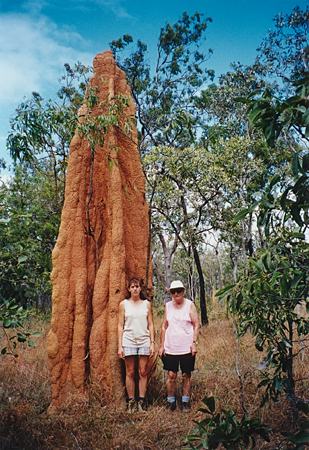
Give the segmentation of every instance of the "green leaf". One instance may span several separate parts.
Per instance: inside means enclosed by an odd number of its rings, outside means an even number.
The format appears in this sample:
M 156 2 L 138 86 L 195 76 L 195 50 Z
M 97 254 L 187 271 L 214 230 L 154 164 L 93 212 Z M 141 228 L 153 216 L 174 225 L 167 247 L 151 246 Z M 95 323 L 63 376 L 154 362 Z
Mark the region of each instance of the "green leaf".
M 24 255 L 25 256 L 19 256 L 18 258 L 18 262 L 19 264 L 28 260 L 28 257 Z
M 300 209 L 298 205 L 297 204 L 293 204 L 291 207 L 291 213 L 293 218 L 297 224 L 301 227 L 303 226 L 303 222 L 302 218 L 300 214 Z
M 255 202 L 249 207 L 245 208 L 241 210 L 235 215 L 233 219 L 233 223 L 235 224 L 242 220 L 256 208 L 257 202 Z
M 292 438 L 289 439 L 296 444 L 308 444 L 309 440 L 309 433 L 308 431 L 305 431 L 301 432 Z
M 42 336 L 42 333 L 40 332 L 31 332 L 30 335 L 34 337 L 38 337 Z
M 279 174 L 277 174 L 273 176 L 270 181 L 269 188 L 267 189 L 271 190 L 275 184 L 277 184 L 281 179 L 281 175 Z
M 215 400 L 213 396 L 209 397 L 206 397 L 202 400 L 204 404 L 208 407 L 211 413 L 214 413 L 215 411 Z
M 232 290 L 235 286 L 235 284 L 230 284 L 226 286 L 216 292 L 216 296 L 221 297 L 227 296 L 226 295 L 227 293 Z
M 301 170 L 300 159 L 298 154 L 296 153 L 294 153 L 292 159 L 292 172 L 294 176 L 298 176 Z
M 15 323 L 11 320 L 13 319 L 4 319 L 3 322 L 3 327 L 5 328 L 9 328 Z
M 309 153 L 307 153 L 307 154 L 303 156 L 302 161 L 302 166 L 303 170 L 307 172 L 308 170 L 309 172 Z M 309 110 L 308 111 L 309 113 Z

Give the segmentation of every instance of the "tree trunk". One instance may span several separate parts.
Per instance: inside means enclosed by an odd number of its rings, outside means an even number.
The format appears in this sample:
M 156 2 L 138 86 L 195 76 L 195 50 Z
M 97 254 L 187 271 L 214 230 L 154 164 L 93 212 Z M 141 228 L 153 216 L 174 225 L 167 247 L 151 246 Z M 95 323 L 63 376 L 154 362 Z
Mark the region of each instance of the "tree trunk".
M 218 265 L 219 270 L 218 275 L 218 286 L 216 286 L 217 289 L 221 289 L 223 286 L 223 271 L 221 259 L 219 254 L 217 250 L 216 251 L 216 257 Z
M 232 243 L 230 241 L 230 257 L 232 268 L 233 281 L 235 282 L 237 281 L 238 265 L 238 261 L 237 254 Z
M 287 369 L 287 395 L 289 400 L 293 402 L 294 401 L 295 403 L 295 384 L 293 374 L 293 322 L 290 320 L 288 320 L 289 337 L 288 339 L 291 345 L 291 347 L 289 347 L 288 352 L 286 363 Z
M 192 244 L 192 248 L 194 259 L 198 274 L 199 278 L 200 292 L 200 301 L 201 317 L 201 321 L 202 325 L 207 325 L 208 323 L 207 309 L 206 305 L 205 284 L 204 277 L 200 260 L 198 252 L 194 244 Z
M 170 301 L 170 295 L 168 290 L 171 282 L 172 280 L 172 262 L 174 254 L 177 248 L 178 243 L 178 239 L 175 235 L 174 240 L 171 246 L 168 245 L 164 236 L 162 233 L 159 233 L 159 237 L 162 247 L 164 258 L 164 278 L 165 284 L 164 303 Z

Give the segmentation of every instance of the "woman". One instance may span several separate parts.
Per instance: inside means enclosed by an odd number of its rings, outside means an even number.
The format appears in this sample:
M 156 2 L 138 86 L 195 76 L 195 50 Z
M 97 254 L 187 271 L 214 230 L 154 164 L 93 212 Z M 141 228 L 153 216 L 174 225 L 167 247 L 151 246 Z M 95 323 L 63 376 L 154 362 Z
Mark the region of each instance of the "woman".
M 128 398 L 128 412 L 132 412 L 136 409 L 143 412 L 146 408 L 145 398 L 147 385 L 147 364 L 149 356 L 152 356 L 154 352 L 154 331 L 151 304 L 146 300 L 142 300 L 141 295 L 141 282 L 136 278 L 132 278 L 129 283 L 128 290 L 130 294 L 129 298 L 122 301 L 119 306 L 118 335 L 118 356 L 125 359 L 126 377 L 126 387 Z M 138 356 L 139 390 L 139 398 L 135 401 L 135 374 L 134 372 L 136 355 Z

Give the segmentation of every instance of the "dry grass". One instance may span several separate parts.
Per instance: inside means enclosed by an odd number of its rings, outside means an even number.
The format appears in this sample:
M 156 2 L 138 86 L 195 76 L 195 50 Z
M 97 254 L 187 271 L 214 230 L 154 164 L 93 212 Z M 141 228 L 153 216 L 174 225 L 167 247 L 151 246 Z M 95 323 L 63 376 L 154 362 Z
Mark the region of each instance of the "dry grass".
M 193 376 L 192 396 L 193 404 L 191 412 L 185 414 L 178 410 L 172 413 L 165 410 L 163 404 L 165 393 L 165 378 L 160 361 L 149 386 L 149 393 L 152 403 L 146 413 L 128 414 L 103 401 L 93 386 L 88 403 L 76 402 L 73 397 L 58 416 L 47 416 L 46 411 L 49 404 L 50 396 L 46 353 L 45 348 L 45 336 L 48 325 L 41 322 L 35 323 L 35 328 L 41 327 L 42 337 L 38 339 L 36 349 L 23 349 L 18 358 L 2 357 L 0 373 L 0 446 L 1 450 L 16 449 L 34 450 L 39 449 L 119 449 L 123 450 L 170 449 L 182 449 L 185 435 L 193 428 L 193 420 L 201 417 L 197 410 L 203 397 L 207 395 L 214 395 L 220 407 L 233 409 L 241 415 L 239 379 L 235 370 L 236 353 L 236 342 L 231 321 L 225 318 L 224 313 L 217 307 L 212 312 L 212 319 L 209 326 L 202 330 L 199 340 L 199 351 L 197 361 L 197 368 Z M 276 431 L 288 430 L 290 426 L 287 404 L 283 401 L 278 404 L 259 409 L 260 393 L 256 391 L 259 380 L 259 373 L 256 367 L 261 357 L 255 349 L 252 337 L 247 336 L 241 340 L 239 352 L 239 366 L 244 382 L 244 394 L 245 406 L 250 414 L 258 415 Z M 296 379 L 305 379 L 298 383 L 299 395 L 304 397 L 308 384 L 308 374 L 306 370 L 308 359 L 308 353 L 302 361 L 298 361 L 296 367 Z M 274 432 L 270 444 L 258 444 L 258 449 L 275 449 L 280 438 L 278 433 Z M 157 326 L 161 320 L 156 320 Z

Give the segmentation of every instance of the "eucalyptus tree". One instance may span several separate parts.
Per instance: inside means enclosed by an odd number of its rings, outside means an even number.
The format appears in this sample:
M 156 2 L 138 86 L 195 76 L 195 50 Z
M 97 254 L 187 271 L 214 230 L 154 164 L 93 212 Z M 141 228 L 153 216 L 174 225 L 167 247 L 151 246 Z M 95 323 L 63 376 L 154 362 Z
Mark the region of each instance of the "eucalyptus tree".
M 2 184 L 0 190 L 0 240 L 2 249 L 0 259 L 1 297 L 7 300 L 13 300 L 24 305 L 50 306 L 50 284 L 49 277 L 51 266 L 50 254 L 57 236 L 64 195 L 66 167 L 70 142 L 77 124 L 77 112 L 83 100 L 89 69 L 77 63 L 73 69 L 66 63 L 65 73 L 60 81 L 60 86 L 56 99 L 46 101 L 37 93 L 33 93 L 30 99 L 24 101 L 17 107 L 15 115 L 11 121 L 11 128 L 7 141 L 7 147 L 13 160 L 13 173 L 8 182 Z
M 191 144 L 194 140 L 198 123 L 197 109 L 194 103 L 194 97 L 206 80 L 213 78 L 214 72 L 206 64 L 213 50 L 208 50 L 206 55 L 201 49 L 207 27 L 211 20 L 198 13 L 190 16 L 185 12 L 175 24 L 168 24 L 160 29 L 155 56 L 150 53 L 147 45 L 139 40 L 136 43 L 136 49 L 130 52 L 130 49 L 134 43 L 132 36 L 126 35 L 119 39 L 112 42 L 111 47 L 117 59 L 118 64 L 125 70 L 137 105 L 137 114 L 140 127 L 140 136 L 139 145 L 142 154 L 147 153 L 152 146 L 165 145 L 173 147 L 184 148 Z
M 260 386 L 265 388 L 265 401 L 271 399 L 277 400 L 280 393 L 285 392 L 292 405 L 292 411 L 297 417 L 297 409 L 303 409 L 304 399 L 297 398 L 294 370 L 294 359 L 300 353 L 295 344 L 302 342 L 305 348 L 307 345 L 306 336 L 309 330 L 309 322 L 305 315 L 308 308 L 308 279 L 309 249 L 307 240 L 309 201 L 309 167 L 308 134 L 309 125 L 308 114 L 308 79 L 304 75 L 289 85 L 289 91 L 294 91 L 292 96 L 280 100 L 267 91 L 255 99 L 250 99 L 250 117 L 252 124 L 263 131 L 267 142 L 274 152 L 281 152 L 280 141 L 285 140 L 288 132 L 292 133 L 293 138 L 289 156 L 290 169 L 269 178 L 261 198 L 258 203 L 259 210 L 258 221 L 264 227 L 267 238 L 265 248 L 261 249 L 251 258 L 235 284 L 224 288 L 219 294 L 223 297 L 227 297 L 231 311 L 238 317 L 240 335 L 249 330 L 254 334 L 257 349 L 266 352 L 265 363 L 266 368 Z M 253 205 L 244 211 L 245 214 L 253 210 L 257 205 Z M 298 314 L 300 308 L 305 310 L 303 314 Z
M 203 241 L 203 235 L 209 228 L 206 205 L 219 193 L 220 185 L 211 174 L 211 170 L 206 170 L 207 164 L 207 155 L 203 153 L 204 148 L 188 148 L 184 149 L 165 147 L 155 147 L 144 159 L 146 173 L 155 172 L 156 188 L 152 203 L 153 216 L 155 221 L 159 221 L 159 227 L 165 231 L 166 236 L 175 235 L 180 244 L 187 254 L 193 257 L 199 277 L 201 316 L 203 325 L 208 322 L 205 298 L 205 290 L 204 277 L 199 252 L 199 248 Z
M 274 19 L 275 26 L 268 33 L 259 46 L 255 65 L 260 74 L 268 78 L 272 77 L 276 81 L 284 85 L 285 89 L 289 89 L 290 83 L 303 77 L 308 70 L 309 66 L 309 43 L 308 39 L 309 33 L 309 7 L 302 9 L 297 5 L 289 14 L 278 14 Z
M 13 300 L 24 306 L 35 306 L 45 308 L 50 307 L 50 282 L 49 277 L 51 266 L 50 254 L 55 243 L 59 222 L 58 205 L 55 209 L 54 200 L 54 185 L 41 173 L 31 173 L 20 165 L 16 167 L 14 176 L 0 187 L 0 244 L 1 248 L 0 267 L 0 295 L 3 300 Z
M 215 153 L 219 164 L 225 172 L 225 194 L 211 211 L 214 226 L 220 233 L 220 238 L 229 246 L 234 278 L 236 281 L 238 268 L 259 246 L 264 244 L 265 238 L 262 227 L 257 227 L 255 214 L 252 210 L 247 217 L 239 215 L 237 222 L 233 219 L 241 209 L 251 204 L 260 198 L 270 176 L 281 172 L 286 169 L 289 150 L 289 142 L 280 141 L 280 152 L 273 152 L 266 143 L 260 130 L 252 126 L 249 116 L 249 105 L 247 99 L 262 90 L 268 91 L 277 87 L 260 74 L 260 66 L 256 63 L 250 66 L 245 66 L 239 63 L 233 63 L 229 72 L 220 76 L 216 84 L 212 84 L 202 90 L 196 98 L 196 104 L 204 121 L 203 133 L 200 138 L 201 145 L 207 147 L 210 153 Z
M 254 92 L 265 87 L 266 83 L 257 72 L 255 65 L 247 66 L 240 63 L 232 63 L 229 71 L 220 75 L 216 83 L 212 83 L 204 87 L 195 98 L 195 102 L 202 120 L 201 135 L 200 140 L 203 145 L 211 145 L 219 139 L 229 139 L 236 136 L 255 137 L 257 132 L 250 127 L 248 116 L 248 109 L 247 105 L 239 100 L 247 97 Z
M 60 86 L 55 99 L 45 100 L 38 92 L 33 92 L 31 97 L 21 102 L 10 122 L 11 129 L 7 139 L 7 148 L 15 164 L 23 163 L 24 167 L 33 172 L 39 171 L 49 178 L 54 187 L 54 197 L 53 201 L 56 209 L 60 212 L 63 204 L 66 169 L 70 142 L 76 129 L 77 121 L 77 112 L 82 103 L 89 75 L 89 68 L 77 62 L 73 68 L 65 63 L 65 72 L 60 81 Z
M 174 25 L 168 24 L 160 29 L 155 58 L 150 58 L 147 45 L 139 40 L 136 43 L 136 49 L 130 52 L 130 47 L 135 44 L 131 35 L 125 35 L 121 38 L 112 42 L 111 46 L 119 64 L 126 72 L 137 106 L 137 115 L 140 126 L 139 145 L 141 155 L 146 156 L 156 147 L 166 147 L 178 149 L 189 148 L 196 139 L 199 126 L 199 117 L 194 98 L 205 81 L 213 77 L 213 71 L 207 68 L 206 64 L 212 51 L 205 53 L 201 51 L 201 46 L 208 23 L 212 20 L 199 13 L 190 16 L 184 12 L 182 16 Z M 169 248 L 166 244 L 166 227 L 164 221 L 160 223 L 161 231 L 158 235 L 165 255 L 166 279 L 166 285 L 170 277 L 170 262 L 177 246 L 181 240 L 179 227 L 186 228 L 190 235 L 189 224 L 184 188 L 181 179 L 177 179 L 178 186 L 177 190 L 180 195 L 179 200 L 182 204 L 182 208 L 177 210 L 177 216 L 173 219 L 174 228 L 169 222 L 169 235 L 173 234 L 173 245 Z M 203 274 L 199 266 L 201 289 L 201 302 L 203 306 L 203 322 L 207 321 Z M 189 246 L 194 256 L 195 263 L 200 265 L 197 245 L 191 237 Z M 156 184 L 152 183 L 150 190 L 150 204 L 157 188 Z M 158 231 L 158 215 L 153 220 L 153 230 Z M 170 210 L 174 209 L 171 197 L 167 201 L 165 195 L 165 199 L 170 205 Z M 146 174 L 149 180 L 153 179 L 152 173 L 148 176 L 146 167 Z M 162 163 L 160 169 L 163 175 L 164 170 Z M 161 156 L 154 150 L 161 161 Z M 167 179 L 167 183 L 172 181 Z
M 154 186 L 151 205 L 152 211 L 154 233 L 160 240 L 160 232 L 171 246 L 164 244 L 165 258 L 171 267 L 171 259 L 173 254 L 170 250 L 175 248 L 172 236 L 176 236 L 179 244 L 188 256 L 193 258 L 197 270 L 199 283 L 202 322 L 207 323 L 206 303 L 204 306 L 205 290 L 204 276 L 200 254 L 205 252 L 205 247 L 209 233 L 213 230 L 219 231 L 222 239 L 230 242 L 235 254 L 232 259 L 235 272 L 240 261 L 244 260 L 250 252 L 251 234 L 247 235 L 246 230 L 252 228 L 252 217 L 250 226 L 245 222 L 234 223 L 234 215 L 247 206 L 268 169 L 265 163 L 265 143 L 257 143 L 254 147 L 250 138 L 236 137 L 227 141 L 223 139 L 217 142 L 213 147 L 193 146 L 185 149 L 165 147 L 154 147 L 144 158 L 144 166 L 149 178 L 149 187 Z

